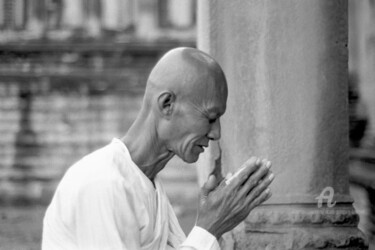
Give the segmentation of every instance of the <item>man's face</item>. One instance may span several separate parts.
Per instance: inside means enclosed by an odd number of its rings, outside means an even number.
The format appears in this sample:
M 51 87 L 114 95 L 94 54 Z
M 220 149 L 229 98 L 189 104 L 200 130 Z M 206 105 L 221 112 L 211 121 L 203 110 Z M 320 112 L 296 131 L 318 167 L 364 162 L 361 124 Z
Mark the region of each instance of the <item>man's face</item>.
M 219 94 L 218 91 L 209 91 L 212 93 L 199 93 L 193 98 L 188 101 L 179 104 L 175 117 L 173 119 L 173 126 L 171 134 L 170 146 L 173 152 L 177 154 L 183 161 L 190 163 L 197 161 L 200 153 L 204 152 L 204 148 L 208 146 L 210 140 L 218 140 L 220 137 L 220 116 L 225 112 L 227 95 L 226 90 Z

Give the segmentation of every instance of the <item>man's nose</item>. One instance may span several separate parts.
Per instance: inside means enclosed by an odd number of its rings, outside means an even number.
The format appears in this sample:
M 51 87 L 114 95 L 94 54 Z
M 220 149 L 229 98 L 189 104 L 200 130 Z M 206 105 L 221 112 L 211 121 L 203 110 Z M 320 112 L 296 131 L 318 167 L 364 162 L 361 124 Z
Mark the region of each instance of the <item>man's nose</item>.
M 216 140 L 220 139 L 221 135 L 221 128 L 220 121 L 218 118 L 212 125 L 209 133 L 208 136 L 210 140 Z

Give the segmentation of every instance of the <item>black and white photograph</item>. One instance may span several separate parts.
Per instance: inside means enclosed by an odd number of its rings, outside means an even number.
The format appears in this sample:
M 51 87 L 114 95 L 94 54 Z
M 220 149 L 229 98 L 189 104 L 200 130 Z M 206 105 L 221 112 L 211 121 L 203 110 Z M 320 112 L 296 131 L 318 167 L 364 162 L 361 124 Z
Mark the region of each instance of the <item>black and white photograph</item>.
M 375 0 L 0 0 L 0 250 L 323 250 L 375 250 Z

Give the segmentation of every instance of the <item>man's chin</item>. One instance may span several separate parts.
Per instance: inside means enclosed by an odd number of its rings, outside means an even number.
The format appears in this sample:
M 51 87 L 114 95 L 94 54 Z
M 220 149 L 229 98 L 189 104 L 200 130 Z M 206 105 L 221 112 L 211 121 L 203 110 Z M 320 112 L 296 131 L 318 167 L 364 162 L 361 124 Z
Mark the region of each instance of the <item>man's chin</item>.
M 179 157 L 186 163 L 190 163 L 188 164 L 193 163 L 194 163 L 198 160 L 199 156 L 199 154 L 195 155 L 191 155 L 187 157 Z

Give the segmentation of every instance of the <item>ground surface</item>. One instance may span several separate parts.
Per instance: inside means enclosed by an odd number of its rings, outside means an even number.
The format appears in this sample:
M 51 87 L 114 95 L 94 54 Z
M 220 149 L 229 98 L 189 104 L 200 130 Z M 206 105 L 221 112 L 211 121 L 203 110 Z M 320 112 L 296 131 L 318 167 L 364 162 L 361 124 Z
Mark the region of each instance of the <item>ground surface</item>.
M 42 220 L 45 209 L 44 207 L 2 207 L 0 210 L 0 249 L 8 250 L 33 250 L 40 249 L 40 242 L 42 230 Z

